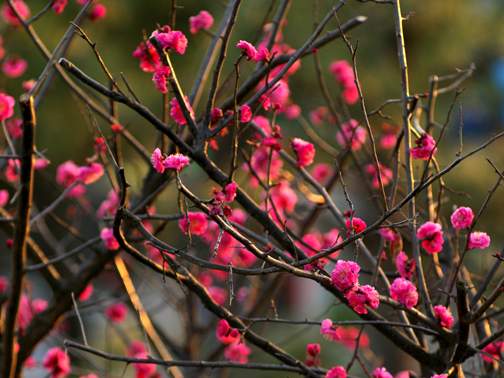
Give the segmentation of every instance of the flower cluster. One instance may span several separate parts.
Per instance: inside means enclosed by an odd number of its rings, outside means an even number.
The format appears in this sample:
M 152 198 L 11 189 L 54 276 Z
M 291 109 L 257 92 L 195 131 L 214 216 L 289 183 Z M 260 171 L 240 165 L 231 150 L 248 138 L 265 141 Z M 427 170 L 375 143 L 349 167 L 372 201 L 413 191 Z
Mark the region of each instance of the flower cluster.
M 321 360 L 317 357 L 320 353 L 321 349 L 319 344 L 308 344 L 307 347 L 307 354 L 306 365 L 310 367 L 315 367 L 321 364 Z
M 423 133 L 419 139 L 415 140 L 416 148 L 410 149 L 410 153 L 413 158 L 416 159 L 428 160 L 432 153 L 433 157 L 437 150 L 434 139 L 427 133 Z
M 152 155 L 152 163 L 154 168 L 160 173 L 164 173 L 165 169 L 169 169 L 180 170 L 186 165 L 190 165 L 188 157 L 178 153 L 167 156 L 163 155 L 158 147 L 157 147 Z
M 338 367 L 334 367 L 331 369 L 326 373 L 326 378 L 346 378 L 347 376 L 347 374 L 345 368 L 342 366 L 336 366 Z

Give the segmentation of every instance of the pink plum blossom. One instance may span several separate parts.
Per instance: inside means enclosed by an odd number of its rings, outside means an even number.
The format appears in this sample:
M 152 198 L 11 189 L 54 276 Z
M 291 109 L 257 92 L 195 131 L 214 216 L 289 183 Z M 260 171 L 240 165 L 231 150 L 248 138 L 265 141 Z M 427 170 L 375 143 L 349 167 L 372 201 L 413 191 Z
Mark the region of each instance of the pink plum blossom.
M 184 34 L 179 31 L 171 31 L 167 33 L 161 33 L 157 36 L 159 41 L 161 45 L 164 49 L 169 48 L 177 52 L 182 55 L 184 54 L 187 47 L 188 41 Z
M 14 117 L 14 118 L 7 121 L 7 127 L 9 134 L 11 138 L 20 138 L 22 135 L 22 128 L 23 122 L 20 118 L 16 117 Z
M 167 93 L 167 89 L 166 82 L 171 72 L 169 66 L 163 66 L 158 68 L 157 68 L 153 76 L 153 81 L 155 85 L 156 89 L 157 89 L 163 93 Z
M 204 234 L 207 228 L 208 222 L 205 214 L 201 212 L 197 212 L 195 213 L 188 213 L 188 216 L 190 225 L 189 230 L 191 234 L 196 235 Z M 187 235 L 187 219 L 184 215 L 183 217 L 179 219 L 178 223 L 181 230 Z
M 12 25 L 20 25 L 20 20 L 7 2 L 5 2 L 1 10 L 1 15 L 5 22 Z M 21 17 L 25 20 L 30 17 L 30 10 L 28 6 L 21 0 L 13 0 L 13 4 L 18 11 Z
M 396 260 L 396 267 L 402 277 L 406 279 L 412 278 L 415 270 L 416 270 L 416 267 L 414 259 L 408 260 L 408 259 L 404 251 L 402 251 L 397 255 Z
M 0 293 L 4 293 L 6 292 L 8 288 L 9 282 L 8 278 L 5 276 L 0 276 Z
M 207 13 L 209 12 L 203 10 L 196 16 L 190 17 L 189 20 L 190 28 L 190 32 L 191 34 L 195 34 L 197 33 L 199 29 L 209 29 L 213 24 L 214 20 L 210 13 Z
M 349 302 L 350 307 L 352 307 L 357 313 L 362 314 L 367 314 L 368 312 L 365 305 L 375 309 L 379 306 L 378 292 L 375 288 L 368 285 L 360 286 L 355 290 L 351 290 L 347 292 L 345 296 Z
M 429 254 L 437 253 L 441 251 L 443 247 L 442 246 L 444 242 L 443 235 L 442 226 L 439 224 L 431 222 L 427 222 L 417 230 L 417 236 L 420 240 L 424 239 L 422 242 L 422 247 L 426 249 Z
M 78 300 L 83 302 L 88 300 L 91 296 L 94 290 L 93 286 L 90 284 L 88 284 L 84 290 L 81 293 L 78 298 Z
M 89 15 L 90 20 L 93 22 L 95 22 L 105 17 L 106 15 L 106 8 L 104 5 L 100 4 L 97 4 L 92 10 Z
M 341 337 L 337 334 L 336 330 L 337 326 L 334 326 L 332 320 L 326 318 L 323 322 L 322 320 L 320 332 L 324 337 L 330 341 L 337 341 L 341 339 Z
M 153 376 L 156 371 L 157 365 L 152 363 L 146 363 L 134 362 L 132 364 L 135 371 L 135 377 L 138 378 L 146 378 L 153 377 Z M 143 359 L 148 359 L 149 355 L 145 352 L 142 352 L 138 353 L 133 356 L 134 358 Z
M 0 190 L 0 207 L 4 207 L 7 203 L 9 198 L 9 194 L 8 190 L 2 189 L 4 190 Z
M 113 234 L 113 229 L 105 228 L 103 228 L 100 233 L 100 238 L 105 241 L 105 247 L 110 250 L 116 250 L 120 248 L 120 246 Z
M 319 126 L 322 125 L 325 119 L 329 113 L 329 109 L 326 106 L 322 106 L 317 108 L 309 113 L 309 117 L 313 125 Z
M 344 86 L 354 81 L 354 74 L 352 66 L 347 61 L 343 60 L 341 61 L 334 61 L 329 67 L 329 72 L 336 76 L 334 77 L 338 83 Z
M 379 183 L 378 176 L 375 164 L 369 164 L 364 167 L 364 169 L 368 174 L 373 176 L 371 183 L 371 187 L 374 189 L 379 189 L 380 187 Z M 381 178 L 383 185 L 384 186 L 388 185 L 393 175 L 392 170 L 384 167 L 379 163 Z
M 213 108 L 211 112 L 211 121 L 214 122 L 219 122 L 222 120 L 223 116 L 223 112 L 222 110 L 218 108 Z
M 416 287 L 409 281 L 403 278 L 396 278 L 390 288 L 390 294 L 392 298 L 404 304 L 406 308 L 410 309 L 416 305 L 418 301 L 418 295 Z
M 133 53 L 133 57 L 141 60 L 140 67 L 143 71 L 148 72 L 154 72 L 156 68 L 160 66 L 160 58 L 155 49 L 150 42 L 142 42 L 136 49 Z
M 118 303 L 113 304 L 105 309 L 105 314 L 109 320 L 113 323 L 121 323 L 126 319 L 127 313 L 127 306 L 123 303 L 120 302 Z
M 5 173 L 6 180 L 9 182 L 13 182 L 18 180 L 19 176 L 18 175 L 18 169 L 20 168 L 20 164 L 18 160 L 13 159 L 9 159 L 7 167 Z
M 119 197 L 118 195 L 113 188 L 108 192 L 107 199 L 106 199 L 101 203 L 96 213 L 97 217 L 101 218 L 105 217 L 106 214 L 113 215 L 114 215 L 117 208 L 119 204 Z
M 243 364 L 248 362 L 248 357 L 252 351 L 247 347 L 244 342 L 240 342 L 240 340 L 236 340 L 225 348 L 224 353 L 225 358 L 230 361 L 241 363 Z
M 225 196 L 223 200 L 225 202 L 231 202 L 236 198 L 237 184 L 234 182 L 227 185 L 226 186 L 223 191 L 225 195 Z
M 349 350 L 353 352 L 356 346 L 356 341 L 360 333 L 360 329 L 356 327 L 348 326 L 350 327 L 338 327 L 337 333 L 340 338 L 339 342 L 345 346 Z M 359 347 L 365 349 L 369 348 L 370 344 L 369 337 L 366 332 L 362 332 L 360 338 Z
M 270 157 L 269 148 L 261 147 L 256 150 L 252 155 L 250 160 L 250 164 L 252 168 L 257 175 L 262 181 L 268 177 L 268 169 Z M 281 172 L 281 169 L 283 165 L 283 161 L 279 158 L 277 153 L 273 152 L 271 156 L 271 160 L 270 179 L 274 180 L 278 178 Z M 251 177 L 250 184 L 251 188 L 255 188 L 258 184 L 258 180 L 253 176 Z M 244 171 L 250 171 L 249 165 L 246 162 L 243 166 Z
M 445 307 L 441 305 L 436 305 L 438 306 L 434 306 L 433 310 L 435 314 L 435 318 L 440 321 L 440 324 L 444 327 L 451 329 L 452 325 L 453 325 L 454 319 L 450 311 Z
M 344 292 L 348 290 L 353 290 L 357 286 L 360 267 L 357 263 L 349 261 L 338 260 L 334 269 L 331 274 L 332 279 L 331 284 L 336 287 L 339 291 Z
M 380 228 L 379 230 L 379 234 L 386 240 L 390 242 L 396 242 L 399 238 L 398 234 L 391 229 L 392 228 L 386 227 L 388 228 Z
M 482 349 L 485 352 L 493 356 L 498 359 L 502 358 L 501 357 L 501 353 L 504 352 L 504 343 L 500 341 L 498 341 L 494 343 L 491 343 Z M 490 357 L 483 354 L 481 354 L 481 356 L 484 362 L 489 363 L 495 362 L 493 361 L 495 360 Z
M 455 229 L 462 229 L 468 227 L 471 223 L 474 217 L 474 215 L 472 209 L 467 207 L 459 207 L 451 216 L 451 220 L 452 224 Z
M 341 125 L 342 133 L 340 130 L 336 135 L 336 140 L 343 148 L 347 147 L 347 146 L 350 141 L 350 148 L 353 150 L 359 150 L 366 141 L 367 136 L 367 132 L 363 127 L 359 126 L 357 121 L 352 119 L 348 122 Z
M 373 376 L 376 378 L 393 378 L 393 376 L 383 367 L 379 368 L 376 368 L 373 372 Z
M 283 107 L 283 112 L 286 118 L 290 120 L 297 119 L 301 114 L 301 109 L 299 105 L 295 104 L 288 104 Z
M 351 236 L 351 223 L 353 227 L 353 233 L 354 235 L 359 233 L 365 230 L 367 226 L 365 222 L 359 218 L 353 217 L 352 220 L 349 217 L 345 222 L 347 229 L 348 227 L 347 236 Z
M 103 175 L 104 171 L 104 169 L 102 165 L 97 163 L 90 163 L 89 165 L 81 167 L 79 167 L 78 176 L 78 180 L 82 181 L 85 185 L 92 183 L 96 181 Z
M 326 378 L 346 378 L 347 376 L 347 374 L 345 368 L 342 366 L 336 366 L 338 367 L 334 367 L 326 373 Z
M 428 160 L 432 152 L 433 157 L 437 150 L 435 146 L 435 142 L 431 136 L 427 133 L 423 133 L 419 139 L 415 140 L 417 147 L 410 149 L 410 153 L 413 158 L 416 159 Z
M 292 147 L 294 151 L 295 151 L 297 155 L 298 160 L 297 167 L 307 166 L 313 163 L 313 159 L 315 155 L 315 150 L 314 145 L 310 143 L 303 140 L 299 138 L 294 138 L 292 142 Z
M 249 122 L 252 117 L 252 113 L 251 108 L 247 105 L 245 104 L 241 106 L 240 113 L 241 119 L 240 117 L 240 122 L 244 123 Z
M 254 46 L 248 42 L 242 40 L 241 39 L 237 45 L 237 47 L 243 50 L 243 52 L 242 53 L 246 55 L 248 61 L 252 61 L 256 56 L 257 52 Z
M 469 249 L 478 248 L 483 249 L 489 246 L 490 242 L 490 237 L 484 232 L 474 232 L 470 234 L 468 246 Z
M 326 185 L 328 182 L 333 172 L 333 170 L 329 164 L 323 163 L 319 163 L 312 168 L 311 173 L 312 177 L 322 185 Z
M 129 344 L 126 349 L 126 356 L 128 357 L 132 357 L 137 354 L 147 352 L 147 349 L 144 343 L 138 340 L 134 340 L 129 343 Z
M 6 120 L 7 119 L 11 117 L 14 113 L 14 109 L 15 101 L 13 97 L 0 93 L 0 121 Z
M 257 53 L 254 59 L 256 61 L 268 61 L 269 59 L 269 52 L 267 48 L 261 48 Z
M 447 378 L 447 375 L 445 374 L 436 374 L 431 377 L 432 378 Z
M 23 59 L 17 56 L 12 56 L 5 59 L 2 65 L 2 70 L 7 77 L 11 78 L 15 78 L 21 76 L 25 71 L 29 64 Z
M 50 378 L 60 378 L 64 377 L 70 373 L 70 359 L 67 355 L 62 349 L 58 347 L 54 347 L 47 351 L 42 362 L 42 367 L 46 370 L 50 372 Z
M 156 170 L 160 173 L 164 173 L 165 168 L 163 163 L 165 158 L 164 158 L 162 153 L 160 149 L 156 148 L 153 153 L 151 157 L 152 165 L 153 163 L 153 168 Z
M 61 185 L 68 187 L 76 181 L 79 173 L 79 167 L 72 161 L 70 160 L 64 163 L 63 163 L 57 168 L 56 177 L 56 182 Z
M 181 125 L 183 125 L 187 122 L 183 114 L 180 106 L 177 99 L 174 96 L 170 102 L 171 107 L 170 111 L 170 115 L 175 121 Z M 189 103 L 187 96 L 184 95 L 185 98 L 185 102 L 188 108 L 191 118 L 194 119 L 194 113 Z
M 307 354 L 312 356 L 316 356 L 320 354 L 321 349 L 320 344 L 308 344 L 307 347 Z
M 177 153 L 178 154 L 173 154 L 168 156 L 163 162 L 165 168 L 167 169 L 171 169 L 180 170 L 182 169 L 184 165 L 190 165 L 188 157 L 185 156 L 181 154 Z
M 59 14 L 63 12 L 64 9 L 67 4 L 67 0 L 55 0 L 53 3 L 52 8 L 55 14 Z

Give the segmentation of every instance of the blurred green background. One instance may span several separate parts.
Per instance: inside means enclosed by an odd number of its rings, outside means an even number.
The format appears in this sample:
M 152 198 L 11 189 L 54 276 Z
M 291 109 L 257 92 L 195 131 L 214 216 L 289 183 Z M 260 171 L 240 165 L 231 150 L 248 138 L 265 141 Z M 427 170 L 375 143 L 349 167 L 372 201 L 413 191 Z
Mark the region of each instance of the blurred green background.
M 504 131 L 504 3 L 500 0 L 436 0 L 406 1 L 402 2 L 403 16 L 413 12 L 404 25 L 411 94 L 428 92 L 428 80 L 431 75 L 443 76 L 454 73 L 456 68 L 466 69 L 473 61 L 477 68 L 473 76 L 463 83 L 465 90 L 461 96 L 463 112 L 464 151 L 468 152 L 495 134 Z M 161 95 L 154 87 L 151 74 L 142 72 L 132 54 L 143 38 L 142 31 L 149 35 L 159 25 L 167 24 L 171 1 L 101 0 L 107 8 L 106 18 L 96 23 L 87 21 L 81 26 L 92 41 L 96 41 L 98 50 L 111 73 L 119 79 L 122 71 L 143 104 L 160 117 L 162 109 Z M 363 3 L 351 0 L 337 15 L 342 23 L 359 15 L 367 16 L 367 22 L 347 33 L 354 47 L 358 40 L 357 67 L 368 112 L 389 98 L 400 98 L 400 81 L 392 9 L 387 4 Z M 58 196 L 61 189 L 56 186 L 44 186 L 43 182 L 50 182 L 60 164 L 70 159 L 82 166 L 93 151 L 93 136 L 88 132 L 89 119 L 61 79 L 57 78 L 52 89 L 37 113 L 37 145 L 52 162 L 44 174 L 36 174 L 35 202 L 41 209 Z M 467 192 L 473 199 L 446 194 L 442 214 L 446 222 L 453 206 L 469 206 L 477 211 L 497 177 L 483 157 L 489 157 L 500 169 L 504 168 L 503 142 L 499 141 L 454 169 L 444 180 L 454 190 Z M 189 33 L 188 19 L 203 10 L 209 11 L 216 19 L 211 31 L 216 30 L 224 11 L 222 1 L 179 1 L 175 29 L 183 31 L 189 42 L 185 55 L 172 54 L 171 58 L 183 90 L 189 93 L 210 37 L 202 32 L 195 35 Z M 303 327 L 270 326 L 267 331 L 272 340 L 300 359 L 304 358 L 306 343 L 321 342 L 323 366 L 327 368 L 346 363 L 352 354 L 342 346 L 323 341 L 315 326 L 304 332 Z M 28 70 L 18 79 L 0 78 L 0 89 L 17 99 L 22 93 L 21 82 L 39 76 L 47 63 L 23 30 L 6 25 L 2 20 L 0 27 L 7 55 L 18 55 L 29 62 Z M 300 293 L 298 297 L 282 304 L 279 317 L 298 319 L 320 316 L 335 300 L 305 281 L 289 283 Z M 244 0 L 231 38 L 223 78 L 228 76 L 240 52 L 235 46 L 239 39 L 251 40 L 271 1 Z M 289 81 L 293 101 L 301 106 L 303 116 L 307 118 L 310 111 L 325 104 L 317 82 L 313 57 L 302 59 L 301 69 Z M 504 198 L 498 191 L 477 228 L 492 237 L 491 247 L 483 251 L 471 251 L 467 259 L 476 272 L 481 273 L 492 261 L 491 254 L 499 251 L 503 240 L 499 218 Z M 289 23 L 283 28 L 284 41 L 296 49 L 302 46 L 313 32 L 312 1 L 294 0 L 287 17 Z M 49 12 L 32 26 L 50 51 L 56 46 L 80 8 L 76 1 L 71 0 L 61 16 Z M 79 38 L 74 38 L 66 57 L 84 72 L 105 85 L 106 79 L 89 46 Z M 151 152 L 155 147 L 157 132 L 145 120 L 124 106 L 119 106 L 119 121 Z M 436 155 L 441 168 L 452 162 L 458 149 L 459 112 L 457 103 Z M 349 60 L 349 52 L 342 40 L 335 40 L 320 50 L 320 58 L 331 93 L 335 98 L 340 90 L 326 69 L 333 60 Z M 132 193 L 138 193 L 148 168 L 124 142 L 126 170 Z M 350 175 L 348 184 L 358 212 L 368 223 L 376 219 L 375 209 L 366 201 L 368 194 L 359 181 Z M 192 166 L 183 173 L 185 182 L 201 196 L 207 196 L 212 184 L 198 167 Z M 412 366 L 404 359 L 402 366 L 396 354 L 387 354 L 388 344 L 369 329 L 373 347 L 378 346 L 386 364 L 397 363 L 392 372 Z M 283 146 L 287 147 L 291 137 L 308 138 L 297 123 L 280 116 L 276 119 L 284 134 Z M 104 200 L 111 185 L 105 178 L 88 188 L 88 197 L 95 208 Z M 438 96 L 435 120 L 442 125 L 454 96 L 452 92 Z M 178 211 L 173 187 L 157 203 L 157 213 L 172 213 Z M 384 113 L 394 118 L 392 124 L 401 122 L 401 105 L 393 104 L 384 109 Z M 340 318 L 356 317 L 351 311 L 334 307 L 323 317 Z M 228 160 L 225 143 L 221 141 L 221 152 L 209 155 L 226 168 Z M 319 1 L 319 19 L 323 18 L 337 2 Z M 335 148 L 334 128 L 316 129 Z M 44 2 L 27 0 L 33 15 L 45 6 Z M 100 230 L 91 224 L 82 227 L 83 234 L 93 236 Z M 356 104 L 349 107 L 350 116 L 361 120 L 360 106 Z M 381 133 L 382 119 L 375 117 L 370 120 L 375 133 Z M 251 361 L 265 362 L 263 353 L 255 349 Z M 252 72 L 253 63 L 242 65 L 243 78 Z M 329 155 L 317 152 L 317 162 L 329 161 Z M 334 197 L 343 210 L 347 207 L 340 193 Z M 109 125 L 98 118 L 101 127 L 107 135 Z M 244 172 L 238 172 L 239 183 L 248 180 Z M 8 188 L 13 195 L 15 189 L 0 181 L 0 189 Z M 165 236 L 171 235 L 178 227 L 167 227 Z M 332 19 L 327 30 L 337 29 L 337 23 Z M 205 101 L 201 101 L 194 113 L 199 114 Z M 7 255 L 3 253 L 0 262 L 6 267 Z M 244 376 L 257 376 L 253 372 L 239 372 Z M 288 376 L 288 374 L 261 374 L 261 376 Z M 372 247 L 376 241 L 371 236 L 367 241 Z M 327 231 L 327 225 L 319 225 L 321 232 Z M 63 235 L 63 230 L 55 230 L 55 235 Z M 96 341 L 104 335 L 96 331 Z M 434 130 L 435 139 L 440 130 Z

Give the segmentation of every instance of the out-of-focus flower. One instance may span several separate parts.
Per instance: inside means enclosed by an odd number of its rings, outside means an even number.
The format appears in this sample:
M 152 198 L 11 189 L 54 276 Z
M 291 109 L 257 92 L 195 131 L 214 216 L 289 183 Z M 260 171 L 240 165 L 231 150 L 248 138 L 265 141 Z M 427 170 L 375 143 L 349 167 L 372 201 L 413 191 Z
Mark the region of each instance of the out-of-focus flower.
M 28 66 L 28 63 L 23 59 L 17 56 L 10 56 L 5 59 L 2 65 L 2 70 L 7 77 L 11 78 L 15 78 L 20 76 L 24 73 Z
M 63 12 L 65 7 L 67 4 L 67 0 L 55 0 L 53 3 L 52 8 L 55 14 L 59 14 Z
M 127 306 L 123 303 L 116 303 L 106 308 L 108 309 L 105 310 L 105 314 L 109 320 L 113 323 L 121 323 L 126 319 L 127 313 Z
M 347 376 L 347 374 L 345 368 L 342 366 L 336 366 L 338 367 L 334 367 L 326 373 L 326 378 L 346 378 Z
M 240 340 L 236 340 L 225 348 L 224 353 L 225 358 L 231 361 L 241 363 L 248 363 L 248 357 L 252 351 L 247 347 L 244 342 L 240 342 Z
M 12 25 L 18 25 L 21 23 L 19 19 L 14 12 L 10 6 L 9 3 L 5 2 L 1 10 L 1 15 L 5 22 Z M 28 6 L 21 0 L 13 0 L 13 4 L 18 11 L 21 17 L 25 20 L 30 17 L 30 10 Z
M 334 326 L 332 320 L 326 318 L 323 322 L 322 320 L 320 332 L 324 337 L 330 341 L 338 341 L 342 338 L 337 334 L 336 330 L 337 326 Z
M 92 10 L 89 15 L 90 20 L 94 22 L 96 22 L 106 16 L 106 8 L 104 5 L 100 4 L 97 4 Z
M 351 150 L 359 150 L 366 141 L 367 136 L 367 132 L 363 127 L 359 126 L 357 121 L 352 119 L 348 122 L 341 125 L 342 132 L 338 132 L 336 135 L 336 140 L 344 149 L 350 142 Z
M 0 190 L 0 206 L 3 207 L 7 204 L 9 198 L 9 194 L 8 190 L 3 189 L 5 190 Z
M 90 163 L 89 165 L 81 167 L 79 167 L 78 176 L 78 180 L 82 181 L 85 185 L 92 183 L 96 181 L 103 175 L 104 171 L 104 169 L 102 165 L 97 163 Z
M 105 228 L 103 228 L 100 233 L 100 238 L 105 241 L 105 247 L 110 250 L 116 250 L 120 248 L 120 246 L 113 234 L 113 229 Z
M 252 113 L 251 108 L 247 105 L 245 104 L 241 106 L 240 111 L 240 122 L 244 123 L 249 122 L 252 117 Z
M 13 97 L 0 93 L 0 121 L 6 120 L 7 119 L 11 117 L 14 113 L 14 109 L 15 101 Z
M 190 17 L 189 20 L 190 28 L 190 32 L 191 34 L 195 34 L 197 33 L 199 29 L 209 29 L 213 24 L 214 20 L 210 13 L 207 13 L 209 12 L 203 10 L 196 16 Z
M 190 225 L 189 230 L 191 234 L 196 235 L 204 234 L 207 228 L 208 222 L 204 213 L 200 212 L 194 213 L 188 213 L 188 216 Z M 187 230 L 188 226 L 187 223 L 187 219 L 184 215 L 183 217 L 179 219 L 178 223 L 181 230 L 187 235 Z
M 78 298 L 78 300 L 83 302 L 88 300 L 91 296 L 94 290 L 93 285 L 89 284 L 88 284 L 84 290 L 81 293 Z
M 393 378 L 393 376 L 386 370 L 387 369 L 383 367 L 381 368 L 376 368 L 373 372 L 373 376 L 376 378 Z
M 43 368 L 50 372 L 50 378 L 61 378 L 65 376 L 71 372 L 70 365 L 70 359 L 62 349 L 58 347 L 55 347 L 48 350 L 43 360 L 42 365 Z

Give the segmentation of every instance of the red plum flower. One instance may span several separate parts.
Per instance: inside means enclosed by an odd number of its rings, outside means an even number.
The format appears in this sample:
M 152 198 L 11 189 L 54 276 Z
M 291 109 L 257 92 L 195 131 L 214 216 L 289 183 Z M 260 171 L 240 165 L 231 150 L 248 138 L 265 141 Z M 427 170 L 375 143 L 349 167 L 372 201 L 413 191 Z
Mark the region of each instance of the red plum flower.
M 23 59 L 17 56 L 12 56 L 5 59 L 2 65 L 2 70 L 7 77 L 11 78 L 15 78 L 21 76 L 25 71 L 29 64 Z
M 297 167 L 307 166 L 313 163 L 313 159 L 315 155 L 315 150 L 314 145 L 310 143 L 303 140 L 299 138 L 294 138 L 292 142 L 292 147 L 294 151 L 295 151 L 297 155 L 298 160 Z
M 346 378 L 347 376 L 347 374 L 345 368 L 342 366 L 336 366 L 338 367 L 334 367 L 326 373 L 326 378 Z
M 166 82 L 171 72 L 169 66 L 163 66 L 161 67 L 156 69 L 152 79 L 155 84 L 156 89 L 157 89 L 163 93 L 167 93 L 167 89 Z
M 433 308 L 433 310 L 435 314 L 435 318 L 439 320 L 441 325 L 449 329 L 453 326 L 454 319 L 450 311 L 445 307 L 441 305 L 438 305 Z
M 171 31 L 167 33 L 161 33 L 157 35 L 159 41 L 161 45 L 164 49 L 169 48 L 176 51 L 182 55 L 184 54 L 188 43 L 187 39 L 183 33 L 179 31 Z
M 409 281 L 403 278 L 396 278 L 390 288 L 390 294 L 392 298 L 404 304 L 406 308 L 410 309 L 416 305 L 418 301 L 418 295 L 416 287 Z
M 95 22 L 105 17 L 106 15 L 106 8 L 104 5 L 100 4 L 97 4 L 92 10 L 89 15 L 90 20 L 94 22 Z
M 42 364 L 43 368 L 50 372 L 50 378 L 61 378 L 65 376 L 71 372 L 70 365 L 70 359 L 62 349 L 58 347 L 53 348 L 49 349 L 44 357 Z
M 483 249 L 489 246 L 490 242 L 490 237 L 484 232 L 474 232 L 470 234 L 468 248 L 470 249 L 474 248 L 478 248 Z
M 7 2 L 5 2 L 1 10 L 1 15 L 5 22 L 12 25 L 20 25 L 20 20 Z M 17 10 L 22 18 L 26 19 L 30 17 L 30 10 L 28 6 L 21 0 L 14 0 L 13 3 L 14 6 Z
M 204 213 L 198 212 L 196 213 L 188 213 L 189 222 L 190 224 L 189 231 L 194 235 L 199 235 L 205 233 L 208 225 L 208 222 Z M 187 235 L 187 230 L 188 226 L 187 223 L 187 219 L 184 215 L 183 217 L 179 219 L 178 223 L 181 230 Z
M 241 340 L 236 340 L 225 348 L 224 355 L 227 360 L 243 364 L 248 362 L 248 355 L 250 355 L 251 351 L 244 343 L 239 341 Z
M 440 252 L 442 250 L 442 246 L 444 242 L 442 228 L 442 226 L 436 223 L 431 222 L 427 222 L 417 230 L 417 236 L 421 241 L 423 238 L 422 245 L 426 250 L 431 254 Z
M 108 228 L 103 228 L 100 233 L 100 238 L 105 241 L 105 247 L 110 250 L 116 250 L 120 248 L 120 246 L 113 234 L 113 230 Z
M 336 330 L 337 326 L 334 326 L 332 321 L 329 319 L 325 319 L 323 322 L 322 320 L 320 332 L 324 337 L 330 341 L 337 341 L 341 339 L 341 337 L 337 334 Z
M 113 323 L 121 323 L 126 319 L 127 313 L 127 306 L 123 303 L 117 303 L 110 306 L 105 310 L 105 314 L 109 320 Z
M 351 222 L 350 218 L 348 218 L 345 222 L 346 225 L 348 229 L 347 233 L 347 237 L 351 235 L 351 230 L 350 232 L 351 227 L 351 223 L 352 223 L 353 229 L 353 233 L 354 235 L 359 233 L 365 230 L 367 226 L 365 222 L 359 218 L 353 217 Z
M 383 367 L 381 368 L 376 368 L 373 372 L 373 376 L 376 378 L 393 378 L 393 376 L 386 370 L 387 369 Z
M 348 290 L 353 290 L 357 286 L 360 267 L 357 263 L 349 261 L 338 260 L 334 270 L 332 271 L 331 276 L 332 277 L 331 284 L 336 287 L 339 291 L 344 292 Z
M 63 12 L 64 9 L 67 4 L 67 0 L 55 0 L 53 3 L 52 8 L 55 14 L 59 14 Z
M 362 314 L 367 314 L 368 312 L 365 305 L 375 309 L 379 306 L 378 292 L 375 288 L 368 285 L 359 286 L 357 290 L 351 290 L 347 292 L 345 296 L 348 300 L 350 305 L 357 313 Z
M 188 157 L 185 156 L 181 154 L 177 153 L 178 154 L 173 154 L 168 156 L 164 161 L 163 163 L 165 168 L 167 169 L 171 169 L 180 170 L 182 169 L 184 165 L 190 165 Z
M 213 24 L 214 20 L 210 13 L 207 13 L 209 12 L 203 10 L 196 16 L 190 17 L 189 20 L 190 28 L 190 32 L 191 34 L 195 34 L 197 33 L 199 29 L 209 29 Z
M 186 120 L 183 114 L 180 106 L 177 99 L 174 96 L 170 102 L 171 107 L 170 111 L 170 115 L 175 121 L 181 125 L 186 124 Z M 188 108 L 191 117 L 194 119 L 194 113 L 192 108 L 191 107 L 187 98 L 187 96 L 183 96 L 185 97 L 185 102 Z
M 474 215 L 472 209 L 467 207 L 459 207 L 451 216 L 451 220 L 452 224 L 455 229 L 462 229 L 468 227 L 471 223 L 474 217 Z
M 251 44 L 248 42 L 242 40 L 241 39 L 237 45 L 237 47 L 243 50 L 243 52 L 242 53 L 246 55 L 248 61 L 252 61 L 256 56 L 257 52 L 255 47 Z
M 78 180 L 82 181 L 86 185 L 94 182 L 98 180 L 103 174 L 104 173 L 104 169 L 102 165 L 97 163 L 91 163 L 91 164 L 87 166 L 79 167 L 78 176 Z
M 366 141 L 367 135 L 367 131 L 363 128 L 359 126 L 357 121 L 352 119 L 349 122 L 342 124 L 342 132 L 338 132 L 336 136 L 337 141 L 344 149 L 350 142 L 350 148 L 353 150 L 359 150 Z
M 402 277 L 406 279 L 412 278 L 415 270 L 416 268 L 415 262 L 413 259 L 409 260 L 408 259 L 404 251 L 402 251 L 397 255 L 396 260 L 396 267 Z
M 435 146 L 435 142 L 433 138 L 427 133 L 423 133 L 419 139 L 415 140 L 417 147 L 410 149 L 410 153 L 413 158 L 416 159 L 428 160 L 432 152 L 433 157 L 437 150 Z
M 9 197 L 9 192 L 7 190 L 3 189 L 4 190 L 0 190 L 0 206 L 3 207 L 7 204 Z
M 249 122 L 252 117 L 252 113 L 251 108 L 247 105 L 243 104 L 240 110 L 240 114 L 241 118 L 240 117 L 240 122 L 244 123 Z
M 7 119 L 11 117 L 14 113 L 14 109 L 15 101 L 13 97 L 0 93 L 0 121 L 6 120 Z

